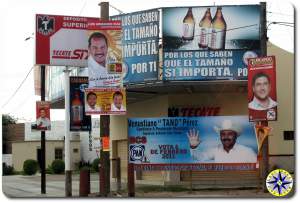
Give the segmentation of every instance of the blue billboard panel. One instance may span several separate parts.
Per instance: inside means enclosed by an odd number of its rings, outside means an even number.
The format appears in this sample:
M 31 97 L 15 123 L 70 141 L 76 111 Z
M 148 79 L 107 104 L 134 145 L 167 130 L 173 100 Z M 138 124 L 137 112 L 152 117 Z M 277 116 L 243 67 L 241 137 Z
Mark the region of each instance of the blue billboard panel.
M 250 123 L 247 116 L 214 116 L 210 117 L 182 117 L 172 118 L 168 117 L 162 118 L 134 118 L 128 120 L 129 150 L 129 162 L 134 163 L 136 168 L 143 168 L 143 170 L 253 170 L 256 168 L 257 156 L 257 142 L 253 124 Z
M 124 68 L 123 69 L 123 83 L 135 83 L 154 80 L 157 80 L 158 76 L 158 52 L 159 48 L 158 44 L 159 40 L 159 12 L 157 8 L 152 10 L 148 10 L 115 16 L 110 19 L 115 20 L 122 20 L 123 39 L 122 37 L 123 64 Z
M 256 57 L 260 55 L 260 5 L 242 5 L 240 6 L 220 6 L 196 7 L 164 8 L 162 12 L 163 20 L 163 80 L 247 80 L 247 58 Z

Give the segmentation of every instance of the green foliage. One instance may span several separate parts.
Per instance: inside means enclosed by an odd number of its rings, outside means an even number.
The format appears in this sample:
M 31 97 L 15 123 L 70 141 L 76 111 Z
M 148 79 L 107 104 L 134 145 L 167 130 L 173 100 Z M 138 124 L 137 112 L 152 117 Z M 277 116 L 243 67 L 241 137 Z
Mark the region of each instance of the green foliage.
M 51 165 L 52 170 L 54 174 L 60 174 L 64 172 L 65 168 L 65 164 L 63 160 L 57 159 L 53 161 Z
M 54 174 L 53 170 L 52 169 L 51 165 L 48 165 L 46 169 L 46 174 Z
M 92 164 L 92 168 L 97 172 L 99 172 L 99 166 L 98 166 L 100 162 L 100 160 L 101 159 L 98 158 L 94 159 L 94 160 Z
M 3 163 L 3 175 L 13 175 L 14 173 L 14 168 L 11 166 L 6 165 L 6 163 Z
M 4 126 L 10 124 L 16 124 L 16 122 L 17 120 L 11 116 L 7 114 L 3 114 L 2 117 L 2 125 Z
M 25 175 L 33 175 L 38 171 L 39 165 L 38 167 L 38 162 L 35 160 L 29 159 L 25 161 L 24 160 L 23 166 L 23 170 Z

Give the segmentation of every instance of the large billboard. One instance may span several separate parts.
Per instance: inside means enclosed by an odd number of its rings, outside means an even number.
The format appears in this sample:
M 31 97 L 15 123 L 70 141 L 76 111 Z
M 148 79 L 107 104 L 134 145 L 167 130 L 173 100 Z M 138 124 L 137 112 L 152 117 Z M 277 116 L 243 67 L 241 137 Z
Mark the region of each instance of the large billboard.
M 85 115 L 85 104 L 84 93 L 84 89 L 88 87 L 88 77 L 72 77 L 74 76 L 70 77 L 70 127 L 70 131 L 91 131 L 91 116 L 89 116 Z
M 163 9 L 163 79 L 166 80 L 247 80 L 247 58 L 254 57 L 260 55 L 260 5 L 243 5 L 241 6 L 225 6 L 166 8 Z
M 255 170 L 257 159 L 257 144 L 254 125 L 250 123 L 247 116 L 212 116 L 210 117 L 182 117 L 172 118 L 168 117 L 162 118 L 136 118 L 128 119 L 129 157 L 129 162 L 135 164 L 135 168 L 141 168 L 144 170 Z
M 110 19 L 118 20 L 122 20 L 122 27 L 123 33 L 122 44 L 124 61 L 123 66 L 124 73 L 123 74 L 123 79 L 124 83 L 134 83 L 155 80 L 157 80 L 158 76 L 158 56 L 159 28 L 159 13 L 158 9 L 152 9 L 154 10 L 149 10 L 114 16 Z
M 87 21 L 89 20 L 100 20 L 97 18 L 88 18 L 84 17 L 72 16 L 64 16 L 41 14 L 36 14 L 36 64 L 45 65 L 61 66 L 65 66 L 86 67 L 87 65 L 88 50 Z
M 278 102 L 277 104 L 276 87 L 276 67 L 275 56 L 265 56 L 267 57 L 250 58 L 248 64 L 248 73 L 249 71 L 248 80 L 248 99 L 249 121 L 273 121 L 277 120 L 277 108 Z

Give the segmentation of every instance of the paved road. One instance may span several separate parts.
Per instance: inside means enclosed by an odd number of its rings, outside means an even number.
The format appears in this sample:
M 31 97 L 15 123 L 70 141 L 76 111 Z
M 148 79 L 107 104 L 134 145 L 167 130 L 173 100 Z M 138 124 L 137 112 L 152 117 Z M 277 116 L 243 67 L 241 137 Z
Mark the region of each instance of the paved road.
M 65 188 L 64 175 L 47 175 L 46 180 L 46 194 L 41 195 L 40 184 L 40 175 L 30 176 L 14 175 L 16 176 L 2 176 L 2 189 L 4 194 L 9 197 L 65 197 Z M 224 197 L 240 197 L 245 198 L 250 197 L 260 197 L 258 198 L 267 197 L 273 197 L 272 195 L 255 189 L 245 190 L 246 189 L 240 190 L 234 189 L 228 190 L 202 190 L 198 191 L 162 192 L 150 192 L 152 191 L 144 192 L 137 189 L 136 197 L 152 198 L 154 197 L 158 198 L 163 197 L 190 197 L 194 198 L 198 197 L 213 197 L 217 198 Z M 79 197 L 79 174 L 72 175 L 72 193 L 73 197 Z M 99 190 L 98 174 L 91 174 L 91 193 L 97 193 Z M 111 190 L 116 192 L 116 183 L 114 179 L 112 179 L 111 184 Z M 145 181 L 141 182 L 137 181 L 136 186 L 137 188 L 143 185 L 150 183 Z M 151 184 L 154 185 L 161 185 L 161 183 L 152 181 Z M 122 182 L 122 189 L 126 189 L 126 184 Z M 123 193 L 123 197 L 126 197 L 128 195 Z

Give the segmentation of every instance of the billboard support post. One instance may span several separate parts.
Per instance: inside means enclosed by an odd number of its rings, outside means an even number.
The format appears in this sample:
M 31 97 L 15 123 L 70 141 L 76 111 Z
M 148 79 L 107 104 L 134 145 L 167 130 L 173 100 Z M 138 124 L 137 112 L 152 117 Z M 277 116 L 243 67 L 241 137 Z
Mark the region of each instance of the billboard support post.
M 65 196 L 68 197 L 72 196 L 72 178 L 71 164 L 70 141 L 70 108 L 69 110 L 70 102 L 70 79 L 69 75 L 70 71 L 68 67 L 66 67 L 64 71 L 65 92 L 65 143 L 64 141 L 65 145 Z
M 104 181 L 103 182 L 104 191 L 101 191 L 101 195 L 106 196 L 110 193 L 110 155 L 109 151 L 103 151 L 103 149 L 100 149 L 100 163 L 101 165 L 99 171 L 103 170 L 103 172 L 99 174 L 105 177 L 103 177 L 99 179 Z M 110 116 L 108 115 L 101 115 L 100 118 L 100 137 L 109 137 L 110 131 Z M 98 4 L 100 7 L 100 18 L 103 20 L 109 20 L 109 2 L 101 2 Z
M 128 176 L 127 174 L 128 178 L 128 197 L 135 197 L 135 184 L 134 180 L 135 182 L 134 177 L 134 164 L 132 163 L 128 163 Z
M 45 142 L 45 131 L 41 131 L 41 161 L 40 165 L 41 169 L 41 194 L 46 194 L 46 182 L 45 165 L 46 160 L 45 153 L 46 149 Z M 41 101 L 45 101 L 45 65 L 41 65 Z
M 267 43 L 266 16 L 266 2 L 260 2 L 261 8 L 261 30 L 260 34 L 261 44 L 261 52 L 262 56 L 267 56 Z M 267 136 L 264 142 L 263 141 L 262 150 L 262 163 L 263 161 L 262 168 L 262 180 L 263 178 L 262 185 L 262 189 L 265 191 L 263 192 L 267 192 L 267 188 L 265 182 L 265 180 L 268 174 L 269 170 L 269 164 L 268 149 L 269 151 L 268 144 L 268 138 Z M 268 122 L 266 121 L 262 122 L 261 121 L 261 125 L 266 126 L 268 126 Z

